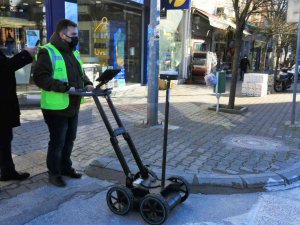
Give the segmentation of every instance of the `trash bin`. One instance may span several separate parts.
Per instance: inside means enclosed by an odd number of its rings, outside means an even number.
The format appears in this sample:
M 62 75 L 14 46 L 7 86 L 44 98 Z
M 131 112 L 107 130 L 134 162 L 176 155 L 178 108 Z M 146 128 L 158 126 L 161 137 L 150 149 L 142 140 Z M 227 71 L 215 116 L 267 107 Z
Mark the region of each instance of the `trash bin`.
M 215 92 L 216 94 L 216 89 L 218 85 L 218 91 L 217 93 L 225 93 L 226 89 L 226 73 L 225 71 L 221 71 L 219 72 L 218 72 L 215 74 L 218 78 L 218 83 L 214 88 L 214 94 Z

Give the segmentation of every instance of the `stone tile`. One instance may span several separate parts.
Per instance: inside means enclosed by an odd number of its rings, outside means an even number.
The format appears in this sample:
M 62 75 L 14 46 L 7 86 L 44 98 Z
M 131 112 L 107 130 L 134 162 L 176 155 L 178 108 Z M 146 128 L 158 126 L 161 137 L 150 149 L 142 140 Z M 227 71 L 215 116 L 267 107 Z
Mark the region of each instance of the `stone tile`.
M 178 85 L 172 92 L 172 99 L 170 115 L 170 124 L 180 126 L 180 129 L 169 131 L 168 161 L 175 169 L 185 171 L 187 166 L 200 171 L 204 170 L 209 173 L 213 173 L 216 167 L 212 161 L 207 166 L 203 162 L 210 159 L 231 166 L 221 173 L 231 174 L 240 170 L 240 174 L 248 174 L 255 173 L 254 168 L 258 166 L 261 161 L 272 163 L 270 169 L 287 168 L 300 160 L 300 156 L 285 152 L 273 153 L 248 149 L 228 148 L 221 140 L 230 134 L 251 134 L 269 138 L 275 136 L 275 139 L 283 141 L 297 150 L 300 146 L 295 146 L 296 141 L 293 139 L 300 137 L 300 130 L 292 130 L 286 127 L 281 123 L 276 123 L 276 118 L 281 118 L 282 121 L 289 120 L 289 108 L 281 102 L 290 102 L 290 94 L 280 96 L 280 101 L 272 95 L 261 98 L 236 98 L 237 104 L 250 105 L 251 109 L 245 116 L 233 115 L 220 116 L 207 110 L 207 104 L 215 104 L 215 97 L 205 88 L 192 85 Z M 160 167 L 162 154 L 163 128 L 139 128 L 138 124 L 146 120 L 147 110 L 147 99 L 144 87 L 138 88 L 123 94 L 121 99 L 116 95 L 113 100 L 126 128 L 130 133 L 143 160 Z M 15 129 L 15 136 L 13 144 L 17 168 L 32 170 L 35 175 L 46 170 L 45 159 L 42 155 L 46 153 L 49 134 L 40 110 L 27 110 L 22 112 L 23 125 Z M 112 157 L 111 161 L 102 163 L 106 166 L 112 161 L 118 162 L 109 140 L 109 136 L 93 103 L 84 104 L 81 110 L 77 138 L 72 155 L 73 162 L 81 168 L 93 158 Z M 40 157 L 34 154 L 34 158 L 27 157 L 22 162 L 21 156 L 38 151 L 42 152 Z M 125 142 L 120 140 L 120 145 L 126 156 L 131 156 Z M 163 120 L 164 105 L 159 105 L 159 120 Z M 186 99 L 186 93 L 193 93 L 190 97 Z

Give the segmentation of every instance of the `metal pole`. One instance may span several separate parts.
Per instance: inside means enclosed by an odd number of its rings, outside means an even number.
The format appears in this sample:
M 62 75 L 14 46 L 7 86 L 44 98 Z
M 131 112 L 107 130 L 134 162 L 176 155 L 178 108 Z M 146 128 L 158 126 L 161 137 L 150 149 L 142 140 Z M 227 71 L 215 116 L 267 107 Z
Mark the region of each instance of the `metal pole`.
M 217 75 L 216 93 L 217 102 L 216 109 L 217 114 L 219 111 L 219 103 L 220 95 L 218 91 L 219 91 L 219 73 L 218 71 L 216 77 Z
M 151 0 L 150 5 L 150 41 L 150 46 L 149 51 L 150 51 L 148 75 L 148 88 L 147 111 L 147 125 L 154 126 L 158 124 L 158 87 L 159 65 L 159 26 L 160 16 L 159 11 L 160 5 L 160 1 L 155 0 Z
M 299 13 L 298 30 L 297 44 L 296 59 L 295 72 L 294 81 L 293 98 L 292 115 L 291 124 L 293 125 L 295 124 L 296 110 L 296 101 L 297 89 L 297 85 L 299 73 L 299 69 L 300 53 L 300 11 L 299 9 Z
M 167 150 L 168 132 L 169 111 L 169 107 L 170 91 L 170 85 L 171 81 L 169 80 L 167 80 L 166 98 L 165 113 L 165 118 L 164 133 L 163 150 L 162 170 L 161 188 L 163 189 L 165 186 L 165 182 L 166 166 Z

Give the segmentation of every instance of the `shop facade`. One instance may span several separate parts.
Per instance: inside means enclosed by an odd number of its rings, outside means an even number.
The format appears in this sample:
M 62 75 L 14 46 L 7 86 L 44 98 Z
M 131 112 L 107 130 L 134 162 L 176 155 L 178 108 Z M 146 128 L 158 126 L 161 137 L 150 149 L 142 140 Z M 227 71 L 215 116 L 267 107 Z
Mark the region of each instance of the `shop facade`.
M 113 0 L 94 0 L 88 1 L 82 0 L 50 1 L 47 5 L 49 12 L 47 16 L 48 25 L 47 30 L 52 33 L 58 20 L 62 18 L 67 18 L 72 20 L 78 24 L 79 44 L 78 46 L 84 65 L 87 74 L 91 80 L 95 80 L 99 74 L 107 69 L 120 69 L 121 71 L 116 77 L 113 86 L 118 87 L 136 83 L 145 84 L 146 76 L 146 51 L 145 47 L 147 43 L 145 36 L 147 29 L 147 25 L 149 22 L 149 0 L 137 0 L 125 1 L 121 0 L 117 1 Z M 64 9 L 59 11 L 54 9 Z
M 99 72 L 103 72 L 107 69 L 121 69 L 121 71 L 116 78 L 116 85 L 120 86 L 133 83 L 142 83 L 143 66 L 143 56 L 144 46 L 143 48 L 144 28 L 143 24 L 144 18 L 144 8 L 143 4 L 131 3 L 123 3 L 119 1 L 90 1 L 78 0 L 78 16 L 79 48 L 84 64 L 96 64 Z
M 93 79 L 106 69 L 122 69 L 117 78 L 116 86 L 122 86 L 133 83 L 138 83 L 143 84 L 146 82 L 147 66 L 147 37 L 149 18 L 149 0 L 133 0 L 129 1 L 121 0 L 116 1 L 110 0 L 92 1 L 78 0 L 68 0 L 64 1 L 48 0 L 4 0 L 0 2 L 0 48 L 6 55 L 10 57 L 19 52 L 26 46 L 33 47 L 39 39 L 41 45 L 46 44 L 55 30 L 57 22 L 63 18 L 71 19 L 78 24 L 79 42 L 78 48 L 81 53 L 85 68 L 88 75 Z M 32 65 L 28 65 L 16 72 L 17 83 L 19 87 L 20 93 L 25 93 L 39 92 L 32 80 Z
M 25 46 L 31 47 L 35 46 L 38 40 L 43 44 L 47 42 L 46 21 L 46 13 L 45 0 L 36 1 L 30 0 L 4 0 L 0 2 L 0 49 L 7 57 L 11 57 L 15 54 L 23 50 Z M 16 79 L 18 84 L 29 85 L 33 83 L 31 77 L 31 64 L 21 69 L 16 72 Z M 27 85 L 23 91 L 29 91 Z

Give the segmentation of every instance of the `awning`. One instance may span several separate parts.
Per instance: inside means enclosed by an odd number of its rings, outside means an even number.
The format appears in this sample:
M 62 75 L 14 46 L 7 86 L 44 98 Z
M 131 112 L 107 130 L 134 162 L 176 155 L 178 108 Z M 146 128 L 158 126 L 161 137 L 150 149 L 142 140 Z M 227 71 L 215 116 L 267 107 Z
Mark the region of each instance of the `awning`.
M 195 8 L 194 8 L 196 13 L 207 18 L 211 26 L 215 27 L 216 28 L 224 30 L 228 29 L 228 27 L 232 27 L 232 28 L 236 29 L 236 25 L 232 22 L 228 20 L 225 20 L 212 14 L 206 12 L 202 10 Z M 243 33 L 246 35 L 251 35 L 250 33 L 244 30 Z
M 9 17 L 0 17 L 0 27 L 8 27 L 17 28 L 21 28 L 25 26 L 27 27 L 32 26 L 36 26 L 36 23 L 32 21 L 29 21 L 25 19 Z

